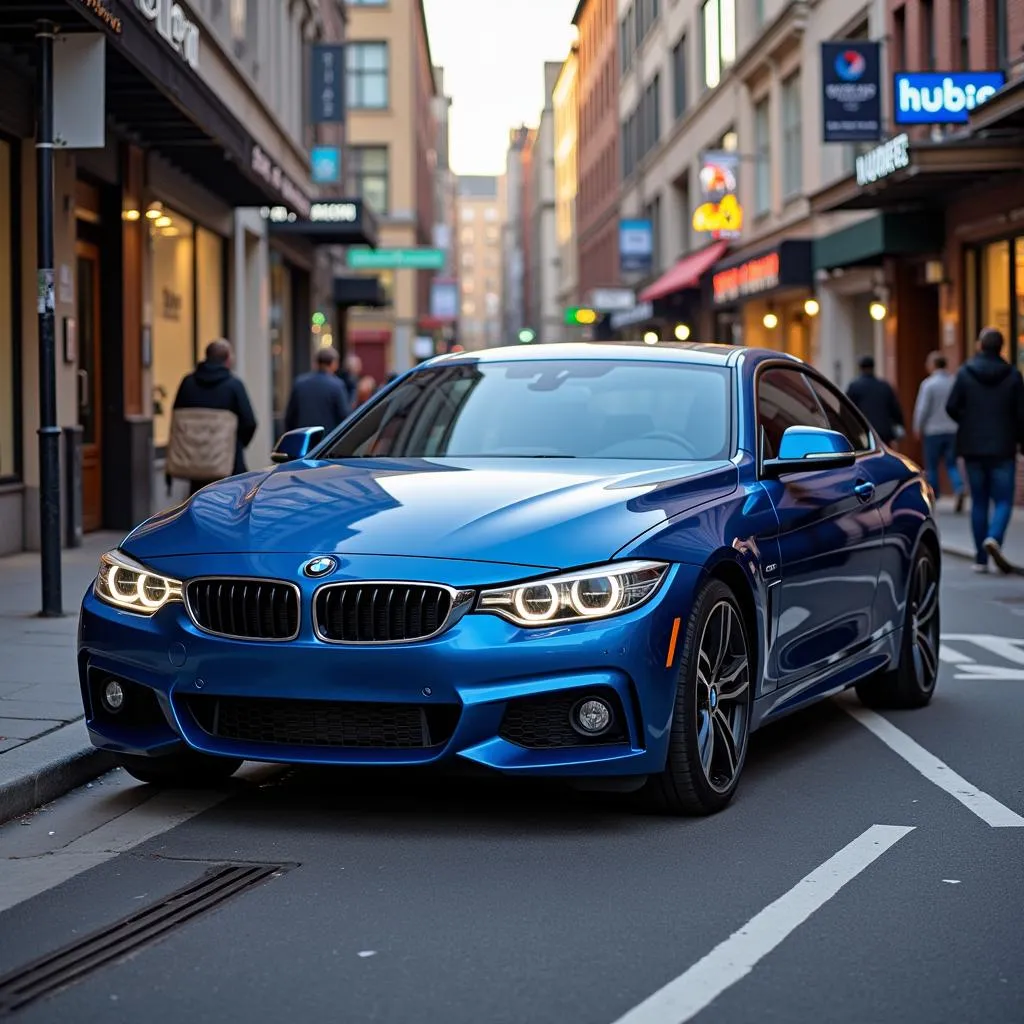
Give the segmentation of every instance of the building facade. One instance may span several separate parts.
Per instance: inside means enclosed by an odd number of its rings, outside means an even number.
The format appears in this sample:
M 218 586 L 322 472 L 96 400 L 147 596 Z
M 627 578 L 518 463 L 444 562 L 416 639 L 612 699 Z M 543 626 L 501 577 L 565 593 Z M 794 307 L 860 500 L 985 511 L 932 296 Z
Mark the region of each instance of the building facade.
M 528 220 L 526 205 L 525 165 L 533 131 L 524 125 L 510 130 L 504 178 L 505 202 L 505 215 L 502 225 L 502 266 L 501 327 L 502 337 L 510 341 L 518 337 L 520 331 L 527 327 L 525 295 L 525 236 L 524 225 Z
M 554 91 L 562 68 L 560 63 L 546 62 L 544 67 L 545 83 L 545 105 L 541 113 L 531 154 L 531 177 L 528 227 L 529 233 L 527 279 L 529 287 L 526 298 L 528 323 L 537 331 L 540 342 L 560 341 L 562 336 L 562 316 L 558 303 L 559 265 L 556 222 L 555 133 Z
M 578 290 L 584 295 L 593 288 L 616 285 L 620 278 L 619 251 L 619 199 L 620 167 L 618 21 L 615 0 L 580 0 L 573 18 L 579 37 L 578 66 L 578 187 L 577 204 L 578 248 Z
M 459 280 L 461 304 L 458 335 L 460 344 L 470 351 L 499 345 L 502 335 L 501 321 L 502 299 L 502 224 L 505 218 L 504 203 L 504 181 L 498 176 L 463 176 L 458 177 L 457 200 L 459 231 Z
M 308 220 L 317 194 L 311 183 L 304 89 L 309 44 L 324 37 L 323 4 L 304 2 L 265 8 L 252 1 L 179 3 L 178 33 L 171 32 L 148 4 L 43 0 L 33 13 L 57 24 L 55 121 L 66 134 L 55 155 L 54 224 L 54 306 L 57 340 L 57 421 L 64 431 L 63 530 L 65 543 L 78 544 L 83 530 L 128 528 L 177 497 L 164 488 L 162 461 L 176 388 L 213 338 L 228 337 L 236 347 L 236 369 L 249 392 L 260 427 L 246 454 L 251 466 L 266 465 L 275 436 L 275 410 L 297 366 L 309 357 L 309 305 L 315 301 L 317 250 L 306 236 L 274 238 L 269 210 L 281 210 L 297 224 Z M 39 474 L 36 433 L 39 423 L 39 348 L 36 309 L 35 81 L 39 47 L 22 8 L 0 7 L 0 314 L 0 552 L 39 546 Z M 78 46 L 104 45 L 99 73 L 106 80 L 105 104 L 66 120 L 73 91 L 61 85 L 68 74 L 87 75 Z M 88 83 L 100 95 L 102 80 Z
M 422 0 L 405 3 L 357 3 L 348 5 L 347 44 L 347 193 L 364 199 L 378 218 L 380 246 L 387 250 L 412 250 L 432 247 L 435 233 L 436 147 L 436 81 Z M 347 315 L 346 344 L 362 359 L 364 372 L 381 384 L 388 374 L 406 369 L 413 364 L 416 338 L 430 333 L 430 288 L 434 270 L 394 267 L 372 271 L 381 286 L 382 306 L 352 306 Z
M 558 263 L 557 290 L 557 304 L 562 310 L 579 305 L 578 279 L 577 221 L 578 161 L 578 43 L 574 43 L 562 66 L 553 91 L 555 168 L 555 229 Z

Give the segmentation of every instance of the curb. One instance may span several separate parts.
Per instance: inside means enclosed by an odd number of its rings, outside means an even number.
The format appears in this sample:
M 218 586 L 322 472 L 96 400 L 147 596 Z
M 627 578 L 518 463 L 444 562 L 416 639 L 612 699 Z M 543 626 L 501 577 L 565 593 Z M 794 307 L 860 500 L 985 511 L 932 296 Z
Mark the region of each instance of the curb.
M 83 717 L 41 737 L 5 752 L 0 759 L 0 823 L 25 814 L 112 769 L 116 763 L 110 752 L 97 749 L 90 743 Z
M 957 545 L 944 542 L 940 540 L 940 546 L 943 553 L 947 555 L 961 559 L 968 560 L 973 562 L 975 559 L 975 552 L 971 549 Z

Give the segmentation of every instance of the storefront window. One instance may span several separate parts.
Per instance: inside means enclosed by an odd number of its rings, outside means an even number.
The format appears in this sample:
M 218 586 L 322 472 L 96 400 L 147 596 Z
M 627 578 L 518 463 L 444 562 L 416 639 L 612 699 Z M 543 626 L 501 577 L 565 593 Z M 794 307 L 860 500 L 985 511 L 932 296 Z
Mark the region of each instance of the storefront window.
M 1014 278 L 1015 286 L 1015 323 L 1014 340 L 1018 367 L 1024 366 L 1024 237 L 1018 237 L 1015 241 L 1015 274 Z
M 992 326 L 1001 331 L 1009 346 L 1013 345 L 1014 334 L 1011 329 L 1011 313 L 1010 242 L 1005 240 L 987 245 L 982 251 L 981 258 L 982 267 L 981 300 L 982 327 Z
M 197 335 L 197 354 L 201 355 L 208 343 L 225 335 L 224 239 L 212 232 L 200 227 L 196 231 L 196 276 L 197 298 L 196 323 Z
M 281 430 L 293 380 L 293 313 L 291 279 L 290 269 L 279 253 L 271 251 L 271 271 L 270 339 L 272 367 L 273 412 L 277 432 Z M 294 369 L 305 373 L 308 367 L 302 366 Z
M 17 474 L 15 434 L 15 397 L 16 391 L 13 334 L 14 325 L 12 297 L 12 251 L 11 212 L 15 199 L 12 195 L 11 164 L 11 149 L 7 143 L 0 141 L 0 479 L 9 478 Z
M 194 296 L 194 224 L 178 213 L 164 209 L 159 218 L 150 221 L 152 249 L 152 370 L 155 446 L 162 449 L 168 442 L 171 410 L 177 389 L 183 377 L 194 369 L 196 360 Z

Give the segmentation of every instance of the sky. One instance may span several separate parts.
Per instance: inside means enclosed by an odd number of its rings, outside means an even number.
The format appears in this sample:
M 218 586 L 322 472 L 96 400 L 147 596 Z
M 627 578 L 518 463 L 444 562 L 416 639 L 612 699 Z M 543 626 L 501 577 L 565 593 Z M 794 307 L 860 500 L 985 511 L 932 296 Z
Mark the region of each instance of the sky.
M 567 56 L 574 32 L 571 21 L 579 0 L 424 0 L 433 61 L 445 69 L 445 90 L 451 98 L 450 157 L 453 170 L 460 174 L 496 175 L 504 172 L 509 129 L 523 123 L 536 125 L 544 104 L 544 61 L 562 61 Z

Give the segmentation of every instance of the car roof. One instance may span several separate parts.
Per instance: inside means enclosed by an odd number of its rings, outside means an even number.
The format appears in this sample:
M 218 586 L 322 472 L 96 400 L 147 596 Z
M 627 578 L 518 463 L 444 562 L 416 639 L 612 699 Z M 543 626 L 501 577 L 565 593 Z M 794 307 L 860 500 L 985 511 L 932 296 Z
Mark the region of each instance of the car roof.
M 515 361 L 563 361 L 609 359 L 640 362 L 675 362 L 691 364 L 730 366 L 747 359 L 778 358 L 800 362 L 793 357 L 779 351 L 721 344 L 692 342 L 668 342 L 651 345 L 637 341 L 633 342 L 585 342 L 525 344 L 446 354 L 430 359 L 426 365 L 448 365 L 461 362 L 496 363 Z

